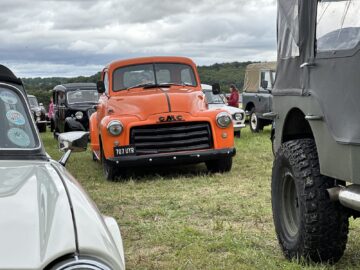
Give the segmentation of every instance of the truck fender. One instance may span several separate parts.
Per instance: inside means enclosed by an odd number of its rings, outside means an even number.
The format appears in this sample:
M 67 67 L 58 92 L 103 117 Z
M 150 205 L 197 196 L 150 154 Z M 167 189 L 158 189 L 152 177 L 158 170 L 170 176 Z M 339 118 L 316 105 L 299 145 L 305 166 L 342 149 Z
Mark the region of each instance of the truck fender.
M 92 114 L 89 120 L 89 125 L 91 148 L 94 151 L 99 151 L 100 149 L 99 138 L 98 125 L 97 116 L 97 112 L 96 112 Z

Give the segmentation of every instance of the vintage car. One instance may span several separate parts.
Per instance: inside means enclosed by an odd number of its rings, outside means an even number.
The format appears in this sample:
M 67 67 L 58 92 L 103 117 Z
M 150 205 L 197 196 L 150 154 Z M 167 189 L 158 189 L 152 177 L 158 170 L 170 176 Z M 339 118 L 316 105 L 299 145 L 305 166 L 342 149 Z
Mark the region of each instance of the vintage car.
M 0 64 L 0 176 L 0 255 L 0 269 L 23 269 L 68 270 L 72 269 L 119 270 L 124 269 L 124 254 L 121 236 L 118 226 L 113 218 L 102 216 L 96 207 L 78 183 L 64 167 L 72 151 L 82 151 L 86 149 L 88 137 L 87 132 L 76 132 L 64 133 L 59 136 L 60 149 L 66 152 L 59 162 L 52 160 L 46 153 L 31 115 L 27 98 L 21 80 L 17 79 L 11 71 Z
M 201 84 L 202 89 L 205 95 L 208 105 L 209 109 L 221 108 L 225 110 L 232 116 L 232 120 L 234 129 L 234 134 L 239 137 L 240 137 L 241 133 L 241 129 L 245 127 L 245 113 L 242 109 L 230 106 L 227 105 L 226 101 L 226 97 L 222 94 L 217 94 L 215 95 L 212 91 L 212 86 L 210 85 L 205 84 Z
M 41 102 L 39 105 L 37 98 L 33 95 L 27 95 L 28 101 L 29 99 L 30 108 L 32 112 L 32 115 L 35 121 L 37 127 L 40 132 L 46 132 L 46 127 L 48 122 L 46 118 L 47 113 Z
M 245 109 L 246 114 L 250 116 L 250 130 L 255 133 L 263 130 L 264 126 L 272 124 L 272 119 L 267 116 L 272 110 L 272 92 L 273 86 L 275 82 L 276 66 L 276 62 L 264 62 L 262 63 L 256 63 L 248 65 L 246 69 L 244 81 L 244 86 L 242 96 L 242 104 L 244 111 Z
M 54 110 L 54 137 L 56 138 L 59 133 L 71 131 L 89 131 L 89 118 L 91 114 L 95 112 L 94 106 L 98 103 L 98 94 L 95 83 L 69 83 L 65 84 L 55 86 L 53 90 Z
M 106 66 L 102 72 L 102 81 L 98 82 L 98 90 L 101 94 L 97 111 L 90 117 L 90 127 L 91 147 L 93 151 L 93 158 L 102 162 L 106 178 L 111 181 L 120 177 L 127 167 L 140 167 L 147 165 L 198 163 L 205 162 L 209 171 L 214 172 L 223 172 L 230 171 L 232 166 L 232 159 L 236 151 L 234 147 L 233 128 L 230 114 L 221 108 L 208 110 L 205 96 L 202 92 L 199 76 L 194 62 L 188 58 L 178 57 L 147 57 L 115 61 Z M 219 85 L 215 84 L 214 91 L 219 91 Z

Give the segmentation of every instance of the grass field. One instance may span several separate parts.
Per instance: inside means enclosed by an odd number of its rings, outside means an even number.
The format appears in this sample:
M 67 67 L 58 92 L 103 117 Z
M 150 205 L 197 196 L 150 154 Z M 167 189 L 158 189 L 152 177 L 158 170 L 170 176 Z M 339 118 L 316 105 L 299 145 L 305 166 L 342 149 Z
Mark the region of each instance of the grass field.
M 234 160 L 231 173 L 208 175 L 205 165 L 165 168 L 137 169 L 132 171 L 127 180 L 115 183 L 109 182 L 104 179 L 101 166 L 92 160 L 90 151 L 83 153 L 74 153 L 66 167 L 76 177 L 96 203 L 103 214 L 114 216 L 120 226 L 125 247 L 125 256 L 127 269 L 360 269 L 360 222 L 351 220 L 348 246 L 344 256 L 336 266 L 320 265 L 303 266 L 285 260 L 278 245 L 273 226 L 270 193 L 270 181 L 272 162 L 271 144 L 269 139 L 270 129 L 254 136 L 247 127 L 242 133 L 241 139 L 236 139 L 237 155 Z M 42 135 L 48 153 L 55 159 L 59 159 L 61 155 L 50 132 Z

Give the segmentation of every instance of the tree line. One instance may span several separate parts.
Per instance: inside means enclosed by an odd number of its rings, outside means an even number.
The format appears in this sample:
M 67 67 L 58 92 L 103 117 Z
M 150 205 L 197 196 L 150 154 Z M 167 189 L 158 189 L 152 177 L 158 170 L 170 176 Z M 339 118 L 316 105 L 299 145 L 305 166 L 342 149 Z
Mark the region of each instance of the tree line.
M 198 70 L 201 82 L 205 84 L 210 84 L 219 83 L 223 92 L 228 92 L 230 84 L 235 84 L 240 91 L 242 91 L 246 66 L 253 62 L 233 62 L 231 63 L 218 63 L 208 66 L 198 66 Z M 97 73 L 91 76 L 80 76 L 72 78 L 55 77 L 45 78 L 21 78 L 28 93 L 34 95 L 38 98 L 39 103 L 42 103 L 46 106 L 48 106 L 51 94 L 51 90 L 57 85 L 61 84 L 77 82 L 92 82 L 96 83 L 100 78 L 100 73 Z

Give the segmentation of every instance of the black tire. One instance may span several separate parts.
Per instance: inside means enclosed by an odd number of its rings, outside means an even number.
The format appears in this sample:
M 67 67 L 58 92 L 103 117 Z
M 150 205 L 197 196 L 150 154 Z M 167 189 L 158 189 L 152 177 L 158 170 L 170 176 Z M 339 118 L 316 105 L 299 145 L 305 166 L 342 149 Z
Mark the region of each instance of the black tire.
M 255 113 L 255 108 L 252 108 L 250 113 L 250 117 L 249 121 L 250 129 L 253 133 L 257 133 L 262 130 L 263 130 L 264 124 L 263 126 L 262 120 L 258 118 L 256 112 Z
M 38 129 L 40 133 L 42 133 L 46 132 L 46 123 L 38 125 Z
M 105 158 L 104 153 L 102 147 L 100 148 L 101 156 L 101 161 L 103 169 L 104 174 L 106 179 L 110 181 L 115 181 L 117 178 L 118 174 L 118 170 L 116 166 L 111 163 Z
M 228 157 L 221 159 L 211 160 L 206 162 L 207 169 L 212 173 L 221 173 L 228 172 L 231 170 L 232 166 L 232 157 Z
M 339 202 L 331 202 L 327 193 L 327 189 L 335 186 L 336 182 L 334 179 L 321 175 L 316 147 L 313 139 L 301 139 L 287 142 L 282 145 L 276 154 L 272 172 L 272 181 L 271 188 L 273 216 L 276 233 L 281 247 L 286 258 L 290 260 L 303 258 L 306 261 L 335 263 L 341 258 L 346 247 L 349 221 L 348 220 L 348 215 L 345 208 L 341 206 Z

